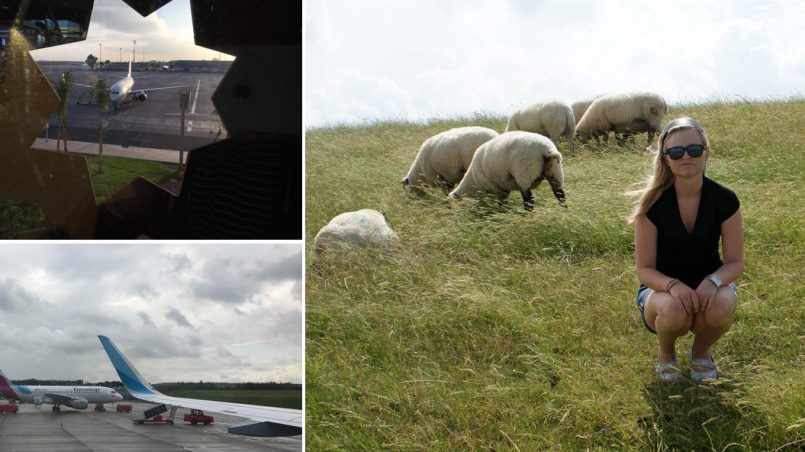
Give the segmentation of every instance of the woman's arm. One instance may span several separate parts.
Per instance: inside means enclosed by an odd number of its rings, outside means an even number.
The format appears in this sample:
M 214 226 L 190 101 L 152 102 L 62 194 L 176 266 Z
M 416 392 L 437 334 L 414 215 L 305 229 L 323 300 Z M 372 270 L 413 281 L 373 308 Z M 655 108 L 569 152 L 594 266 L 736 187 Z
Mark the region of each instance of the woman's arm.
M 635 272 L 638 279 L 641 283 L 658 292 L 668 292 L 679 302 L 688 314 L 698 312 L 699 306 L 697 294 L 683 283 L 660 272 L 656 268 L 657 242 L 657 228 L 646 216 L 639 216 L 635 222 L 635 255 L 636 263 Z
M 737 279 L 743 271 L 743 239 L 742 218 L 740 208 L 733 215 L 722 223 L 721 228 L 722 251 L 724 264 L 717 270 L 714 273 L 722 282 L 721 286 L 725 286 Z M 702 302 L 705 311 L 709 306 L 709 302 L 716 293 L 718 289 L 711 280 L 705 279 L 699 285 L 695 291 Z
M 743 247 L 744 243 L 743 238 L 742 217 L 740 207 L 733 215 L 722 223 L 721 227 L 723 259 L 724 263 L 715 273 L 722 281 L 724 285 L 736 281 L 743 271 L 744 267 L 743 254 Z

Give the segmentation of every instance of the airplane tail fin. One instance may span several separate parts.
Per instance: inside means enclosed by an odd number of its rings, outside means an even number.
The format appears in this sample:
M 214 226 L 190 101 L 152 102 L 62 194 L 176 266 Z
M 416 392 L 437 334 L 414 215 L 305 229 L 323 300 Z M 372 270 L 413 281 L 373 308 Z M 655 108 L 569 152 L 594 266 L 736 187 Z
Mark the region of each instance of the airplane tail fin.
M 140 374 L 110 339 L 100 334 L 99 338 L 122 382 L 129 392 L 136 397 L 139 395 L 160 395 Z
M 128 73 L 127 77 L 131 77 L 131 64 L 132 66 L 131 59 L 129 62 Z
M 0 395 L 8 400 L 19 400 L 19 396 L 14 388 L 14 386 L 0 369 Z

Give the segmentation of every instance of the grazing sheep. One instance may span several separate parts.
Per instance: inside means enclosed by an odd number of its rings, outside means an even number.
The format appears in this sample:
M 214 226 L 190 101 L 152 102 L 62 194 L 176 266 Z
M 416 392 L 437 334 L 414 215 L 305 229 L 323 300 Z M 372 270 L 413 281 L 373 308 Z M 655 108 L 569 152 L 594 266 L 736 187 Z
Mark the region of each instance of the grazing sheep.
M 456 189 L 449 194 L 453 198 L 457 198 L 485 193 L 495 193 L 502 200 L 507 198 L 512 190 L 519 189 L 522 194 L 525 210 L 533 210 L 534 202 L 531 190 L 536 188 L 544 178 L 550 183 L 553 193 L 562 206 L 566 207 L 563 186 L 562 156 L 551 141 L 542 135 L 528 132 L 516 131 L 502 134 L 479 147 L 466 174 Z
M 373 244 L 378 245 L 395 245 L 399 243 L 399 236 L 388 226 L 384 213 L 371 209 L 362 209 L 357 211 L 342 213 L 333 218 L 330 222 L 319 230 L 314 241 L 314 251 L 318 254 L 330 250 L 337 250 L 353 249 Z
M 456 128 L 440 133 L 426 140 L 422 145 L 407 175 L 401 181 L 403 186 L 411 185 L 415 187 L 432 186 L 443 186 L 448 191 L 460 181 L 470 164 L 477 148 L 482 144 L 499 135 L 495 130 L 483 127 L 472 126 Z
M 570 105 L 577 123 L 580 121 L 586 111 L 592 103 L 594 101 L 603 95 L 598 95 L 579 101 L 575 102 Z
M 660 95 L 653 93 L 623 93 L 604 95 L 595 100 L 589 107 L 576 126 L 576 133 L 580 139 L 584 140 L 594 137 L 604 136 L 606 141 L 608 132 L 631 134 L 635 133 L 648 132 L 648 140 L 652 143 L 655 133 L 659 132 L 662 118 L 667 111 L 667 105 L 665 101 Z
M 558 138 L 564 134 L 567 138 L 570 152 L 574 150 L 573 138 L 575 134 L 575 117 L 572 109 L 565 103 L 558 101 L 546 101 L 526 106 L 513 113 L 509 119 L 505 132 L 516 131 L 526 131 L 540 134 L 549 137 L 558 148 Z

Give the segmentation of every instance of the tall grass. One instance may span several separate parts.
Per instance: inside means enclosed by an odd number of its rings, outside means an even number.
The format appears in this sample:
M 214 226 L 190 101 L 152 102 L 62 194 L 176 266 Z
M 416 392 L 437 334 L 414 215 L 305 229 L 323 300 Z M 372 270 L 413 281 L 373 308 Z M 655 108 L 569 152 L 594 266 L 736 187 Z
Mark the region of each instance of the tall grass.
M 723 375 L 716 383 L 660 385 L 652 371 L 656 358 L 656 338 L 644 330 L 633 302 L 638 283 L 633 274 L 633 229 L 624 222 L 632 203 L 624 194 L 647 176 L 652 167 L 643 136 L 627 147 L 588 143 L 571 155 L 563 145 L 568 210 L 559 206 L 546 183 L 535 192 L 536 208 L 526 213 L 516 193 L 502 206 L 473 199 L 450 203 L 438 189 L 417 197 L 399 186 L 424 139 L 453 126 L 484 125 L 503 131 L 506 118 L 482 117 L 414 124 L 400 122 L 310 130 L 306 135 L 306 329 L 306 436 L 309 450 L 440 449 L 637 449 L 768 450 L 805 447 L 805 292 L 801 272 L 805 265 L 805 192 L 801 187 L 805 174 L 805 101 L 781 102 L 689 105 L 672 109 L 667 118 L 688 114 L 706 125 L 714 148 L 707 175 L 735 190 L 742 202 L 746 242 L 746 270 L 739 282 L 739 303 L 733 327 L 714 349 Z M 311 239 L 335 214 L 364 207 L 383 210 L 404 244 L 395 254 L 371 250 L 329 260 L 315 259 Z M 689 336 L 678 343 L 680 357 L 691 344 Z

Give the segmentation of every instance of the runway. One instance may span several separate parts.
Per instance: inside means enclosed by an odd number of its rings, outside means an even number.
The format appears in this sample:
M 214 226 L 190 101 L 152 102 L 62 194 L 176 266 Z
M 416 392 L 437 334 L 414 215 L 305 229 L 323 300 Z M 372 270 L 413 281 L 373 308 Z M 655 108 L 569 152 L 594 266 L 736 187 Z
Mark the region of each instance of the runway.
M 39 408 L 25 403 L 16 414 L 6 413 L 0 414 L 0 449 L 4 452 L 31 452 L 50 451 L 54 452 L 107 451 L 123 452 L 134 451 L 164 452 L 177 451 L 302 451 L 302 437 L 260 438 L 229 434 L 226 428 L 246 421 L 246 419 L 215 413 L 206 413 L 215 417 L 215 422 L 210 425 L 191 425 L 182 421 L 183 415 L 189 410 L 179 409 L 176 414 L 174 425 L 162 424 L 132 424 L 130 413 L 116 413 L 112 404 L 107 404 L 107 412 L 96 412 L 91 409 L 79 411 L 63 407 L 61 413 L 52 414 L 50 405 L 43 405 Z M 125 402 L 134 404 L 134 410 L 145 410 L 153 404 Z
M 133 91 L 140 89 L 188 85 L 183 88 L 147 92 L 147 101 L 135 101 L 122 104 L 117 111 L 112 108 L 102 113 L 97 105 L 91 104 L 94 90 L 90 88 L 74 85 L 71 91 L 67 111 L 68 138 L 75 141 L 88 142 L 98 142 L 99 119 L 105 121 L 104 142 L 117 145 L 176 150 L 189 150 L 225 137 L 217 134 L 223 125 L 220 119 L 214 112 L 215 107 L 211 100 L 211 96 L 223 77 L 221 73 L 165 72 L 132 72 L 135 83 Z M 43 65 L 42 70 L 51 82 L 56 82 L 64 71 L 70 71 L 74 82 L 94 86 L 100 76 L 110 86 L 126 76 L 126 72 L 112 71 L 95 72 L 81 66 Z M 179 100 L 181 92 L 190 92 L 190 104 L 185 119 L 185 137 L 181 136 L 181 119 Z M 55 139 L 58 133 L 57 118 L 55 114 L 50 118 L 48 132 L 43 131 L 40 136 Z

